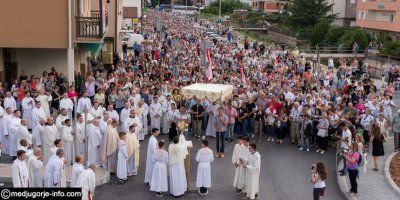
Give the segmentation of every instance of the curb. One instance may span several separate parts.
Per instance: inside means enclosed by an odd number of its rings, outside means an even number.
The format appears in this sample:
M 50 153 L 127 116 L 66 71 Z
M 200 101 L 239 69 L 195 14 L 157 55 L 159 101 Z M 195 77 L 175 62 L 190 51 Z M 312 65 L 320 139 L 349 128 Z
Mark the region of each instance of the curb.
M 347 184 L 346 179 L 347 176 L 340 176 L 340 174 L 337 170 L 336 172 L 337 182 L 344 198 L 348 200 L 357 200 L 357 198 L 355 197 L 351 197 L 347 194 L 350 189 Z M 343 165 L 343 161 L 340 161 L 338 166 L 342 167 Z
M 400 195 L 400 189 L 391 177 L 390 170 L 389 171 L 391 161 L 395 155 L 396 155 L 400 152 L 395 152 L 391 153 L 388 157 L 385 162 L 385 169 L 384 167 L 385 175 L 386 177 L 389 182 L 389 183 L 396 192 Z

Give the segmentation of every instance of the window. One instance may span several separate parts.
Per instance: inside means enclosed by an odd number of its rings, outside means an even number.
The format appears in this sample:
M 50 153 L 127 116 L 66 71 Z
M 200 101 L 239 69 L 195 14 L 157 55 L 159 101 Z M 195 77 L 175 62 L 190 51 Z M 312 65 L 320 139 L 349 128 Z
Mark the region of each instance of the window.
M 359 19 L 361 20 L 365 20 L 366 16 L 365 17 L 365 12 L 361 11 L 360 13 L 359 11 Z
M 394 13 L 390 13 L 389 16 L 389 20 L 390 22 L 394 22 L 395 13 L 394 15 Z
M 361 0 L 361 2 L 365 3 L 367 1 L 365 0 Z
M 350 2 L 351 4 L 355 4 L 356 2 L 356 0 L 351 0 Z

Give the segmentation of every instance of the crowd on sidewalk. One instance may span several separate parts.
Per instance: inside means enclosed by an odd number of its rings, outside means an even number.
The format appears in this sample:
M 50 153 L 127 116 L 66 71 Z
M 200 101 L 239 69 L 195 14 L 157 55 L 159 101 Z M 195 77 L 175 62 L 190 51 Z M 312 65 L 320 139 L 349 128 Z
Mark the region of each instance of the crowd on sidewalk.
M 276 142 L 276 147 L 290 143 L 307 152 L 312 151 L 323 155 L 328 151 L 336 151 L 336 144 L 340 144 L 340 151 L 346 164 L 342 174 L 349 174 L 352 187 L 350 195 L 357 195 L 357 174 L 366 160 L 365 153 L 370 146 L 375 163 L 379 162 L 379 157 L 385 154 L 382 144 L 390 134 L 394 133 L 396 151 L 400 150 L 399 142 L 400 126 L 400 111 L 394 112 L 395 104 L 393 100 L 394 86 L 390 84 L 380 92 L 372 79 L 358 75 L 367 64 L 364 60 L 340 58 L 336 63 L 328 63 L 328 70 L 319 70 L 295 51 L 291 51 L 283 45 L 269 44 L 249 40 L 246 36 L 242 42 L 237 34 L 229 30 L 219 38 L 212 38 L 206 31 L 217 29 L 219 25 L 212 22 L 178 14 L 149 10 L 140 32 L 144 37 L 144 41 L 133 49 L 133 53 L 125 52 L 121 59 L 116 55 L 113 65 L 104 73 L 90 70 L 85 74 L 76 74 L 74 85 L 69 86 L 65 76 L 52 68 L 50 72 L 43 72 L 41 77 L 27 76 L 22 70 L 20 78 L 8 87 L 0 85 L 0 96 L 4 105 L 0 108 L 1 137 L 2 153 L 22 159 L 22 151 L 29 152 L 27 169 L 37 173 L 39 165 L 29 164 L 31 158 L 50 169 L 55 163 L 74 164 L 80 163 L 82 159 L 75 158 L 85 154 L 85 142 L 89 145 L 88 162 L 93 166 L 101 166 L 113 173 L 123 182 L 127 177 L 136 175 L 139 162 L 140 143 L 151 132 L 146 162 L 146 181 L 160 197 L 168 188 L 165 176 L 152 183 L 154 173 L 167 175 L 166 166 L 169 162 L 170 185 L 169 190 L 175 196 L 182 195 L 187 188 L 178 183 L 182 191 L 176 192 L 175 177 L 183 184 L 183 175 L 172 176 L 182 167 L 182 160 L 186 155 L 179 145 L 179 137 L 203 140 L 197 158 L 200 163 L 198 177 L 210 175 L 209 163 L 214 159 L 205 155 L 212 152 L 205 137 L 216 138 L 215 158 L 225 158 L 225 142 L 239 141 L 240 148 L 236 148 L 232 160 L 239 177 L 243 175 L 251 178 L 235 178 L 235 187 L 238 193 L 245 192 L 244 199 L 254 199 L 258 192 L 258 178 L 260 171 L 260 155 L 256 150 L 256 145 Z M 180 88 L 198 82 L 233 84 L 234 90 L 231 99 L 224 101 L 211 101 L 206 98 L 186 97 L 180 94 Z M 172 143 L 167 154 L 164 149 L 166 144 L 155 139 L 158 131 L 168 135 Z M 203 41 L 211 41 L 211 46 L 207 48 L 211 58 L 203 64 Z M 199 182 L 200 192 L 203 196 L 212 184 L 207 181 Z M 157 17 L 162 21 L 162 35 L 157 27 Z M 31 174 L 23 176 L 30 181 Z M 54 186 L 61 186 L 59 182 L 53 182 Z M 202 174 L 202 170 L 207 171 L 206 175 Z M 244 139 L 248 145 L 242 145 Z M 50 174 L 45 180 L 51 180 Z

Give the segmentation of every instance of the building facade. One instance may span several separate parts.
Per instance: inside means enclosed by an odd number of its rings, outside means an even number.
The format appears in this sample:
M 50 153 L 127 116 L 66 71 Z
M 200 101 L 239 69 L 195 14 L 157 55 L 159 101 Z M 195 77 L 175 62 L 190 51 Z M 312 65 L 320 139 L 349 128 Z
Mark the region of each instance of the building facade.
M 122 27 L 123 31 L 128 33 L 132 33 L 138 29 L 141 25 L 140 20 L 142 16 L 142 10 L 144 1 L 142 0 L 123 0 L 123 14 Z
M 365 30 L 371 34 L 371 35 L 376 37 L 380 34 L 384 34 L 388 38 L 394 40 L 400 40 L 400 0 L 357 0 L 357 13 L 356 26 L 361 28 Z
M 0 0 L 0 81 L 8 81 L 19 76 L 22 69 L 29 75 L 41 76 L 43 71 L 49 71 L 53 66 L 59 73 L 63 73 L 67 76 L 70 83 L 74 81 L 74 74 L 77 72 L 85 73 L 88 69 L 90 61 L 99 55 L 103 54 L 102 51 L 107 50 L 103 45 L 106 37 L 113 37 L 114 33 L 110 29 L 111 20 L 114 22 L 117 17 L 117 13 L 109 13 L 110 9 L 110 2 L 119 0 L 4 0 Z
M 291 2 L 290 0 L 255 0 L 252 2 L 252 6 L 253 10 L 257 10 L 261 12 L 272 13 L 277 13 L 287 8 Z
M 332 25 L 341 26 L 354 27 L 356 23 L 357 0 L 327 0 L 327 3 L 332 4 L 333 4 L 331 14 L 335 14 L 337 15 L 335 20 Z

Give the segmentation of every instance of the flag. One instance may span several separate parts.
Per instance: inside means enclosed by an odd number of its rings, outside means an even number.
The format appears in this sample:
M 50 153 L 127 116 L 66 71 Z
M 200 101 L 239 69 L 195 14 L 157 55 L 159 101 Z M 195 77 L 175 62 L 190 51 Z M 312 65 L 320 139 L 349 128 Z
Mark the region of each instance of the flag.
M 206 51 L 206 71 L 205 73 L 207 80 L 211 80 L 213 78 L 212 71 L 212 66 L 210 53 L 210 49 L 207 48 Z

